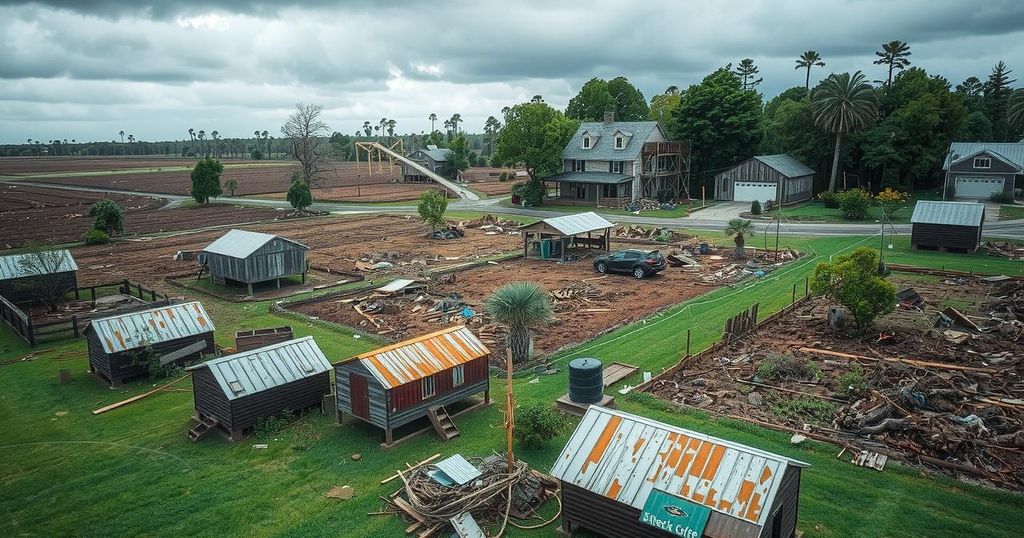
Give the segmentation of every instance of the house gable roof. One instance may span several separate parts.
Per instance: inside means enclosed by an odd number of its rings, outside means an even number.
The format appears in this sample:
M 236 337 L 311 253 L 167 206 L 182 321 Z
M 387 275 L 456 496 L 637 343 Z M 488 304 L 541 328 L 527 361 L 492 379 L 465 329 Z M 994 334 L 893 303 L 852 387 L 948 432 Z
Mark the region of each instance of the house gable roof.
M 275 235 L 236 229 L 232 229 L 203 249 L 204 252 L 222 255 L 237 258 L 245 258 L 255 252 L 274 239 L 280 239 L 298 246 L 304 250 L 308 250 L 307 246 L 295 241 Z
M 1017 169 L 1020 173 L 1024 173 L 1024 142 L 1008 143 L 984 142 L 952 142 L 943 165 L 943 170 L 949 170 L 952 165 L 962 162 L 983 152 L 989 153 Z
M 225 356 L 189 367 L 187 370 L 195 370 L 208 367 L 226 397 L 231 400 L 248 396 L 323 373 L 331 370 L 331 364 L 310 335 L 303 338 L 278 343 L 240 353 Z
M 200 302 L 196 301 L 92 320 L 86 328 L 86 332 L 95 332 L 106 354 L 122 352 L 150 345 L 215 331 L 213 322 Z
M 615 225 L 594 212 L 586 212 L 584 213 L 574 214 L 544 219 L 533 224 L 521 227 L 521 230 L 528 231 L 542 225 L 546 225 L 557 230 L 565 236 L 570 236 L 590 232 L 608 229 Z
M 787 154 L 776 154 L 774 155 L 764 155 L 752 157 L 756 160 L 764 164 L 788 178 L 801 177 L 801 176 L 814 175 L 815 171 L 807 166 L 803 163 Z
M 971 202 L 929 201 L 918 201 L 914 208 L 910 223 L 951 225 L 962 226 L 980 226 L 984 218 L 985 205 L 981 203 Z
M 28 259 L 33 254 L 29 253 L 22 253 L 3 256 L 0 256 L 0 280 L 4 280 L 36 276 L 39 274 L 29 269 L 22 260 Z M 77 271 L 78 267 L 69 250 L 65 249 L 60 250 L 50 251 L 56 253 L 55 256 L 60 256 L 60 260 L 48 260 L 43 263 L 32 264 L 35 265 L 49 265 L 49 261 L 57 261 L 52 272 L 46 274 L 52 274 Z
M 425 148 L 418 150 L 436 162 L 447 162 L 447 154 L 449 150 L 445 148 Z
M 655 129 L 660 129 L 657 121 L 639 121 L 635 122 L 612 122 L 608 124 L 601 122 L 583 122 L 567 145 L 562 154 L 562 159 L 591 160 L 634 160 L 639 157 L 644 144 L 651 136 Z M 614 134 L 617 132 L 630 135 L 624 148 L 620 149 L 614 149 Z M 588 149 L 582 149 L 582 139 L 585 132 L 592 136 L 592 147 Z
M 490 349 L 479 340 L 467 326 L 459 325 L 374 350 L 339 363 L 339 365 L 358 360 L 387 390 L 440 372 L 491 354 Z

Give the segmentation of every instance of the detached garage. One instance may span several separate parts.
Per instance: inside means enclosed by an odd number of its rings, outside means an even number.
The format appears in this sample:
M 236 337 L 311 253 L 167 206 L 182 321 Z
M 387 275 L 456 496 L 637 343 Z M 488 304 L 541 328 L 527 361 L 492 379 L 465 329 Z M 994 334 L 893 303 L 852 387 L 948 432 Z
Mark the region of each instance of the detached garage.
M 720 200 L 751 202 L 756 200 L 762 203 L 771 200 L 785 205 L 811 199 L 813 192 L 813 180 L 815 172 L 807 166 L 786 154 L 755 156 L 715 176 L 715 199 Z
M 950 200 L 955 198 L 988 199 L 994 194 L 1004 193 L 1011 196 L 1015 189 L 1024 187 L 1024 142 L 1012 143 L 968 143 L 954 142 L 950 146 L 943 168 L 946 173 L 944 189 L 944 199 Z
M 980 245 L 985 215 L 985 204 L 976 202 L 959 202 L 919 201 L 915 207 L 911 220 L 912 228 L 911 245 L 913 249 L 929 249 L 933 250 L 975 252 Z

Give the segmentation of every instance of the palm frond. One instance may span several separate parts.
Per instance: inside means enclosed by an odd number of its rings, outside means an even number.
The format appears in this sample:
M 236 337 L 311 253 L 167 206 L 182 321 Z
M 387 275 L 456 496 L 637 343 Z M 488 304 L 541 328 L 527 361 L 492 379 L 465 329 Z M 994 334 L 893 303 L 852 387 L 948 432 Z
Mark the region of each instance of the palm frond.
M 825 79 L 814 92 L 812 99 L 812 106 L 815 118 L 815 124 L 832 133 L 845 133 L 860 130 L 867 126 L 877 115 L 876 97 L 873 88 L 866 82 L 863 74 L 859 70 L 852 75 L 848 73 L 834 74 Z

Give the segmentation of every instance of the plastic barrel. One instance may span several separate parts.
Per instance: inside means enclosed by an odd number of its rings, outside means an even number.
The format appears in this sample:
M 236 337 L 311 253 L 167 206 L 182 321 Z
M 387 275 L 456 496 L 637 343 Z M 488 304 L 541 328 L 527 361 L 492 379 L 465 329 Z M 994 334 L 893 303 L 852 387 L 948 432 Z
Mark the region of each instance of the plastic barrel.
M 604 398 L 603 371 L 603 366 L 600 360 L 593 358 L 581 358 L 570 361 L 569 366 L 569 397 L 571 401 L 582 404 L 591 404 L 598 403 Z

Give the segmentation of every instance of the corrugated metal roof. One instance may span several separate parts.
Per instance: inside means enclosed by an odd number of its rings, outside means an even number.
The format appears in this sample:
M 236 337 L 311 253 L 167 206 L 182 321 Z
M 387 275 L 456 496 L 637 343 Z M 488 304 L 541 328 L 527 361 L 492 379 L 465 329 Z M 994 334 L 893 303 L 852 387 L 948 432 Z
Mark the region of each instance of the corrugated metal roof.
M 543 219 L 543 222 L 559 231 L 563 234 L 569 236 L 589 232 L 602 230 L 613 227 L 615 225 L 593 212 L 586 212 L 577 214 Z
M 914 209 L 911 220 L 912 223 L 953 225 L 962 226 L 979 226 L 983 222 L 985 205 L 983 203 L 971 202 L 925 201 L 918 201 Z
M 585 183 L 602 184 L 619 184 L 634 179 L 634 176 L 604 172 L 564 172 L 543 178 L 544 181 Z
M 1024 171 L 1024 142 L 1008 143 L 984 142 L 952 142 L 943 165 L 943 170 L 948 170 L 951 164 L 964 159 L 982 151 L 987 151 L 995 154 L 1019 169 Z
M 415 282 L 415 280 L 411 279 L 396 279 L 391 282 L 376 289 L 380 291 L 387 292 L 396 292 L 401 290 Z
M 34 254 L 26 253 L 0 256 L 0 280 L 14 279 L 42 274 L 37 270 L 55 269 L 44 274 L 78 271 L 77 265 L 69 251 L 65 249 L 50 251 L 55 252 L 59 259 L 43 258 L 42 263 L 30 261 L 28 267 L 22 260 L 28 258 Z M 41 265 L 46 267 L 37 267 Z
M 249 396 L 276 387 L 329 371 L 331 364 L 315 342 L 311 335 L 303 338 L 274 344 L 245 352 L 229 355 L 189 367 L 188 371 L 208 367 L 229 400 Z
M 814 175 L 815 171 L 796 159 L 786 154 L 776 154 L 774 155 L 767 155 L 755 156 L 754 158 L 775 170 L 784 176 L 790 178 L 805 176 L 810 175 Z
M 110 317 L 92 320 L 86 330 L 95 331 L 106 353 L 117 353 L 149 345 L 214 331 L 214 325 L 200 302 L 190 302 Z
M 603 160 L 634 160 L 638 158 L 645 142 L 649 139 L 654 130 L 658 128 L 658 123 L 654 121 L 639 121 L 635 122 L 612 122 L 606 125 L 602 122 L 583 122 L 567 145 L 562 154 L 562 159 Z M 629 137 L 624 148 L 620 149 L 614 149 L 614 134 L 620 131 Z M 592 136 L 592 147 L 588 149 L 582 149 L 582 140 L 585 132 Z
M 490 350 L 466 326 L 460 325 L 377 349 L 350 359 L 360 361 L 384 387 L 390 389 L 476 359 L 490 354 Z
M 447 154 L 450 150 L 445 148 L 441 148 L 433 149 L 428 148 L 424 149 L 420 149 L 419 151 L 426 155 L 436 162 L 447 162 Z
M 463 457 L 459 453 L 438 462 L 434 465 L 456 483 L 460 485 L 466 484 L 481 475 L 480 471 Z
M 203 249 L 203 251 L 237 258 L 245 258 L 272 240 L 279 237 L 271 234 L 236 229 L 232 229 Z M 281 237 L 282 240 L 292 243 L 304 249 L 309 249 L 305 245 L 289 239 Z
M 802 462 L 619 411 L 591 405 L 554 465 L 552 476 L 638 509 L 642 508 L 652 489 L 656 488 L 709 507 L 714 510 L 759 525 L 764 524 L 787 466 L 807 467 Z

